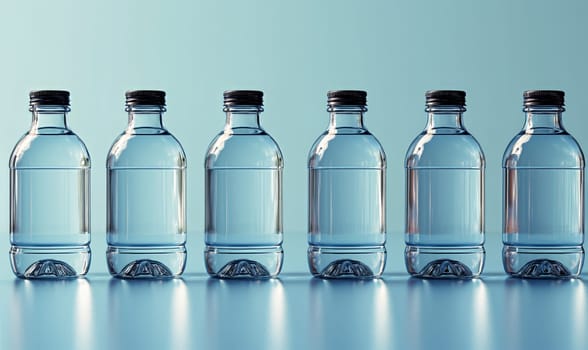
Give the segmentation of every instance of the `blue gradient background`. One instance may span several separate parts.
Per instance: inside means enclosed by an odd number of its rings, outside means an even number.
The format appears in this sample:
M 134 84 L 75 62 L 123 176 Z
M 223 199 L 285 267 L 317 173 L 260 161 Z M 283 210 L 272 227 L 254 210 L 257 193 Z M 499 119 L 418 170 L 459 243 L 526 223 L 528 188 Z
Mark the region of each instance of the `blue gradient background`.
M 7 312 L 0 320 L 0 348 L 33 348 L 52 336 L 46 328 L 28 343 L 18 341 L 26 335 L 13 331 L 40 320 L 38 300 L 53 300 L 45 314 L 73 307 L 62 297 L 76 300 L 71 313 L 64 312 L 60 322 L 75 324 L 73 343 L 46 343 L 79 349 L 87 341 L 97 347 L 133 344 L 162 349 L 167 344 L 218 347 L 239 345 L 238 337 L 223 338 L 222 314 L 233 316 L 231 306 L 253 314 L 267 296 L 280 311 L 277 323 L 264 320 L 267 331 L 277 330 L 272 341 L 255 343 L 246 328 L 236 334 L 245 335 L 243 347 L 309 347 L 308 339 L 318 339 L 318 346 L 360 347 L 359 338 L 337 338 L 338 329 L 313 327 L 329 320 L 354 319 L 348 325 L 378 324 L 371 339 L 383 348 L 432 347 L 444 336 L 434 326 L 447 323 L 449 314 L 474 337 L 465 339 L 454 326 L 445 337 L 453 348 L 505 348 L 505 341 L 513 339 L 512 348 L 542 346 L 583 349 L 587 343 L 587 290 L 582 280 L 567 283 L 526 283 L 503 278 L 500 262 L 501 200 L 501 157 L 506 144 L 523 125 L 522 92 L 527 89 L 565 89 L 567 108 L 563 123 L 584 148 L 588 146 L 586 103 L 588 1 L 507 0 L 485 1 L 448 0 L 442 1 L 137 1 L 4 1 L 0 14 L 0 95 L 3 116 L 0 131 L 0 155 L 4 155 L 5 169 L 0 175 L 0 226 L 8 230 L 8 157 L 16 141 L 29 128 L 28 91 L 36 89 L 69 89 L 72 93 L 71 128 L 85 140 L 92 157 L 92 247 L 94 256 L 88 280 L 50 285 L 13 280 L 6 256 L 0 267 L 0 296 Z M 113 139 L 125 128 L 124 92 L 129 89 L 162 89 L 168 92 L 167 128 L 182 142 L 188 156 L 188 265 L 185 279 L 171 282 L 134 284 L 108 279 L 104 260 L 105 202 L 105 157 Z M 482 145 L 486 155 L 486 229 L 488 233 L 486 279 L 469 284 L 421 282 L 406 278 L 402 259 L 404 215 L 404 154 L 412 138 L 424 128 L 424 91 L 431 89 L 462 89 L 467 91 L 466 126 Z M 328 284 L 309 279 L 305 262 L 307 213 L 306 155 L 313 141 L 327 127 L 326 91 L 332 89 L 364 89 L 368 91 L 367 127 L 378 137 L 388 154 L 388 207 L 389 257 L 385 279 L 367 287 L 364 283 Z M 228 89 L 262 89 L 266 96 L 262 125 L 277 140 L 284 154 L 284 222 L 286 257 L 282 282 L 271 284 L 232 284 L 209 280 L 203 274 L 202 249 L 204 209 L 203 157 L 208 143 L 223 126 L 222 91 Z M 182 325 L 162 338 L 136 343 L 150 327 L 124 329 L 129 321 L 159 316 Z M 562 308 L 535 309 L 551 297 L 563 301 Z M 159 296 L 170 296 L 171 306 L 150 304 Z M 435 303 L 435 295 L 445 301 L 463 297 L 465 304 Z M 432 336 L 421 338 L 418 327 L 431 327 Z M 0 252 L 8 252 L 8 234 L 0 244 Z M 352 303 L 363 298 L 369 301 L 366 309 Z M 218 334 L 218 343 L 197 337 Z M 355 305 L 351 310 L 341 309 L 336 301 Z M 354 330 L 342 325 L 341 334 L 353 334 Z M 554 320 L 551 329 L 541 321 Z M 126 310 L 123 301 L 136 303 Z M 88 320 L 82 316 L 87 312 L 95 316 Z M 533 338 L 537 329 L 544 338 Z

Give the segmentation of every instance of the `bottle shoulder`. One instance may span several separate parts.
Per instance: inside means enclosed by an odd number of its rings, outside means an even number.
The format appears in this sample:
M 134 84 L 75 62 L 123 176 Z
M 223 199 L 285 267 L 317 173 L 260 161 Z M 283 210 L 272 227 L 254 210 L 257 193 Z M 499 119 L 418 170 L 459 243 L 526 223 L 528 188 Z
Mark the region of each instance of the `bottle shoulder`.
M 308 162 L 308 166 L 312 168 L 386 168 L 386 155 L 384 150 L 377 138 L 368 131 L 364 129 L 356 129 L 354 130 L 328 130 L 322 133 L 316 140 L 309 151 Z
M 474 137 L 466 131 L 458 133 L 428 133 L 424 131 L 416 137 L 408 148 L 405 159 L 405 166 L 408 168 L 471 168 L 473 169 L 485 167 L 485 157 L 482 149 L 480 145 Z
M 233 129 L 220 132 L 212 141 L 207 150 L 205 158 L 205 166 L 207 169 L 218 168 L 283 168 L 283 155 L 276 141 L 267 133 L 262 129 L 237 130 Z
M 63 128 L 60 132 L 40 133 L 30 131 L 24 134 L 16 144 L 10 156 L 9 165 L 10 168 L 89 168 L 91 165 L 90 155 L 86 146 L 79 136 L 70 130 Z
M 179 141 L 170 132 L 164 131 L 149 133 L 142 133 L 124 132 L 115 139 L 108 153 L 106 165 L 108 169 L 119 168 L 185 168 L 187 164 L 185 152 Z
M 516 167 L 545 168 L 584 168 L 585 164 L 585 159 L 581 147 L 573 136 L 564 131 L 555 133 L 527 133 L 521 130 L 510 142 L 506 148 L 503 157 L 503 167 L 512 168 Z

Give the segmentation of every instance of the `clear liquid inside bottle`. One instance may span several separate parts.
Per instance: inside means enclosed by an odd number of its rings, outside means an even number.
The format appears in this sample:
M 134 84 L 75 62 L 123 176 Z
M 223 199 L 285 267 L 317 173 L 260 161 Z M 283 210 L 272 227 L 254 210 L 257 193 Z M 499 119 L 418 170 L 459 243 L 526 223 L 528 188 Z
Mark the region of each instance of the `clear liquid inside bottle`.
M 323 278 L 372 278 L 381 276 L 385 267 L 386 255 L 385 192 L 386 160 L 384 150 L 378 141 L 363 125 L 363 114 L 367 111 L 364 93 L 363 104 L 341 105 L 335 102 L 329 106 L 330 118 L 329 128 L 316 140 L 310 151 L 309 158 L 309 203 L 308 262 L 311 273 L 315 276 Z M 337 99 L 341 92 L 330 92 L 330 101 Z M 348 96 L 344 91 L 342 97 Z
M 112 146 L 107 159 L 107 200 L 108 204 L 107 219 L 107 260 L 110 273 L 114 276 L 124 278 L 166 278 L 179 276 L 185 268 L 186 254 L 186 159 L 185 154 L 178 140 L 165 129 L 162 123 L 162 114 L 166 109 L 161 105 L 132 104 L 129 108 L 129 124 L 124 133 L 119 136 Z M 127 104 L 129 99 L 127 92 Z
M 464 106 L 453 102 L 439 104 L 433 103 L 427 107 L 428 115 L 427 127 L 413 142 L 407 151 L 406 162 L 406 208 L 405 261 L 408 272 L 414 276 L 428 278 L 470 278 L 479 276 L 482 271 L 484 262 L 484 175 L 485 159 L 481 148 L 475 139 L 465 128 L 462 123 L 462 115 L 465 110 Z M 429 92 L 426 99 L 434 101 L 438 92 Z M 445 91 L 440 91 L 442 97 Z
M 262 129 L 259 123 L 259 115 L 263 110 L 261 106 L 261 92 L 254 92 L 259 104 L 255 104 L 246 98 L 245 104 L 233 104 L 229 102 L 232 95 L 241 98 L 240 91 L 225 93 L 226 124 L 224 130 L 211 142 L 205 158 L 205 246 L 205 263 L 208 273 L 214 277 L 233 279 L 238 278 L 264 279 L 277 276 L 281 269 L 283 257 L 282 242 L 282 180 L 283 158 L 280 150 L 273 138 Z
M 503 262 L 506 273 L 516 277 L 535 278 L 567 278 L 577 276 L 581 270 L 585 253 L 582 247 L 584 236 L 584 159 L 583 154 L 576 140 L 562 127 L 561 120 L 563 106 L 555 105 L 531 105 L 524 108 L 527 114 L 524 128 L 510 143 L 505 152 L 503 162 L 504 203 L 503 222 Z
M 67 127 L 66 116 L 69 111 L 69 93 L 61 91 L 40 91 L 31 93 L 33 120 L 31 128 L 15 146 L 10 159 L 10 260 L 12 269 L 16 276 L 23 278 L 69 278 L 85 275 L 89 268 L 91 258 L 90 247 L 90 157 L 83 141 Z M 58 105 L 48 99 L 55 94 L 60 98 L 64 98 L 68 101 Z

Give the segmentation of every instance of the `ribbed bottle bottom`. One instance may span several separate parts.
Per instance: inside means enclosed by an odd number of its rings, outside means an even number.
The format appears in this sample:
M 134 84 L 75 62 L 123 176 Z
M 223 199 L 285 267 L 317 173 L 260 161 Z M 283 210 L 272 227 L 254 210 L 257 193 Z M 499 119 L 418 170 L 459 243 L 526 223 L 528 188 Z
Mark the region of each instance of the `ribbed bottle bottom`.
M 320 246 L 310 245 L 308 249 L 308 262 L 310 271 L 314 277 L 329 279 L 366 279 L 377 278 L 381 276 L 384 270 L 386 261 L 386 251 L 384 246 L 354 247 L 346 247 Z
M 206 268 L 208 273 L 213 277 L 228 279 L 263 279 L 276 277 L 280 273 L 283 260 L 283 250 L 281 246 L 259 247 L 232 247 L 208 246 L 207 244 L 204 255 Z
M 109 245 L 106 254 L 109 272 L 115 277 L 127 279 L 161 279 L 177 277 L 183 273 L 185 267 L 187 254 L 184 245 L 176 246 L 150 247 L 140 246 L 129 247 L 113 246 Z
M 29 247 L 12 245 L 9 253 L 12 270 L 17 277 L 29 279 L 63 279 L 80 277 L 87 274 L 91 260 L 91 252 L 88 245 L 80 246 L 54 247 Z
M 503 250 L 503 265 L 506 273 L 514 277 L 527 278 L 571 278 L 578 277 L 581 271 L 584 259 L 584 251 L 582 246 L 547 247 L 541 246 L 518 246 L 504 245 Z
M 463 247 L 441 247 L 421 246 L 407 245 L 405 251 L 405 262 L 408 273 L 416 277 L 438 279 L 467 279 L 477 277 L 482 273 L 485 257 L 485 252 L 483 246 Z

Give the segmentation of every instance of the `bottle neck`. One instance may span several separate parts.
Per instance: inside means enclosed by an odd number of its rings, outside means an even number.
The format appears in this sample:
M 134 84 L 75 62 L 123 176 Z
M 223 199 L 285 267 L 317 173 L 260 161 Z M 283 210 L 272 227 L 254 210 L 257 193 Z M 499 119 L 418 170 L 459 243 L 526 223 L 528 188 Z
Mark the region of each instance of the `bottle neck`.
M 444 105 L 442 106 L 429 106 L 425 109 L 428 114 L 427 126 L 426 127 L 427 131 L 438 131 L 438 129 L 442 129 L 463 130 L 464 128 L 462 122 L 463 113 L 466 111 L 465 107 L 460 105 Z
M 254 105 L 245 106 L 239 105 L 235 105 L 231 106 L 225 106 L 224 110 L 226 114 L 226 120 L 225 129 L 243 128 L 260 129 L 260 123 L 259 121 L 260 113 L 264 111 L 262 106 Z
M 31 130 L 35 131 L 43 128 L 62 129 L 68 129 L 66 119 L 66 115 L 70 110 L 70 106 L 58 105 L 34 105 L 29 109 L 32 113 L 32 123 Z
M 330 114 L 329 130 L 332 130 L 342 128 L 347 128 L 364 129 L 363 118 L 364 113 L 368 111 L 366 106 L 356 105 L 351 106 L 347 105 L 345 106 L 329 106 L 327 110 Z
M 523 109 L 526 114 L 526 118 L 524 128 L 525 131 L 531 133 L 541 131 L 547 131 L 551 132 L 556 131 L 560 131 L 564 129 L 561 120 L 562 113 L 566 109 L 562 106 L 528 106 Z
M 164 128 L 162 120 L 163 113 L 167 110 L 163 105 L 134 105 L 132 106 L 127 106 L 126 110 L 129 116 L 128 123 L 128 129 L 147 128 L 163 129 Z

